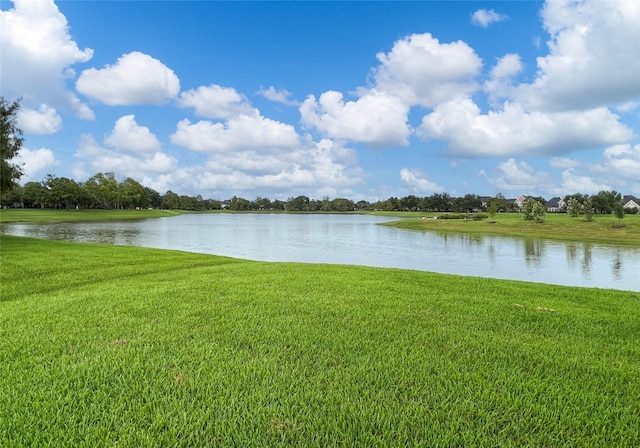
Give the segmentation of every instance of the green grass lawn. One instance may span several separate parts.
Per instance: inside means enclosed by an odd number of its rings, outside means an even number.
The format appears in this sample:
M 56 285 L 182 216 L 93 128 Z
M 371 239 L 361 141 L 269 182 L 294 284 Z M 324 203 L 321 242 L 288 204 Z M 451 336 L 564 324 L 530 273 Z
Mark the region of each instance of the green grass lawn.
M 168 210 L 103 210 L 91 209 L 69 210 L 41 209 L 2 209 L 0 212 L 0 223 L 17 223 L 21 222 L 38 223 L 68 222 L 109 221 L 153 218 L 169 216 L 175 216 L 183 212 Z
M 367 267 L 255 262 L 183 252 L 38 240 L 0 235 L 0 446 L 170 447 L 175 446 L 341 446 L 384 447 L 395 446 L 632 447 L 640 444 L 640 293 L 565 287 Z
M 521 237 L 533 237 L 565 240 L 570 241 L 585 241 L 629 245 L 640 245 L 640 215 L 626 215 L 622 223 L 612 215 L 595 215 L 592 222 L 587 222 L 581 217 L 573 218 L 566 214 L 547 214 L 544 224 L 525 220 L 518 214 L 514 213 L 496 214 L 494 224 L 487 219 L 478 221 L 459 219 L 429 219 L 438 215 L 434 214 L 423 215 L 427 218 L 417 217 L 399 220 L 383 224 L 405 229 L 478 234 L 487 235 L 491 234 Z

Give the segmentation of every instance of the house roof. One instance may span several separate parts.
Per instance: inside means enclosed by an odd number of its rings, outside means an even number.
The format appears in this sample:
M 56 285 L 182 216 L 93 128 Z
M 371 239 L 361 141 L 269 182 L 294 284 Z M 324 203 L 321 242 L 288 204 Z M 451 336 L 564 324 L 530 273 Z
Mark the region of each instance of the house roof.
M 545 206 L 549 208 L 555 208 L 559 207 L 559 203 L 561 199 L 558 197 L 554 197 L 545 202 Z

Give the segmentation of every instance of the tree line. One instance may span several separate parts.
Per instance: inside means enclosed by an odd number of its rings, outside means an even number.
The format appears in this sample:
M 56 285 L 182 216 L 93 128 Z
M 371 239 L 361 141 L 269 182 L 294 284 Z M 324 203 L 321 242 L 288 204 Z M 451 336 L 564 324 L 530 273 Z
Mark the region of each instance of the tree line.
M 180 195 L 170 190 L 163 194 L 129 177 L 119 182 L 113 172 L 100 173 L 91 176 L 85 183 L 64 177 L 59 177 L 49 174 L 40 182 L 31 181 L 22 186 L 16 184 L 9 190 L 3 190 L 0 202 L 5 207 L 72 209 L 96 208 L 101 209 L 125 209 L 146 208 L 200 211 L 225 209 L 235 211 L 347 212 L 360 211 L 411 211 L 464 213 L 483 212 L 495 213 L 506 212 L 531 212 L 524 205 L 538 203 L 537 209 L 545 205 L 546 199 L 539 197 L 529 197 L 524 204 L 506 198 L 500 193 L 494 197 L 484 197 L 474 194 L 467 194 L 461 197 L 453 197 L 446 193 L 437 193 L 423 197 L 411 195 L 370 202 L 363 200 L 355 202 L 347 198 L 330 198 L 326 196 L 320 200 L 301 195 L 282 200 L 259 197 L 251 200 L 237 196 L 227 200 L 205 199 L 201 196 Z M 572 194 L 563 198 L 564 204 L 559 210 L 574 216 L 582 213 L 588 218 L 594 214 L 605 214 L 616 213 L 622 205 L 622 195 L 615 191 L 602 191 L 595 195 Z M 638 210 L 625 210 L 629 213 Z
M 153 208 L 195 210 L 212 210 L 225 208 L 236 211 L 265 210 L 275 210 L 309 212 L 340 212 L 374 210 L 385 211 L 407 211 L 452 212 L 466 213 L 478 211 L 488 211 L 491 215 L 500 212 L 515 212 L 524 211 L 527 217 L 541 216 L 546 202 L 544 198 L 529 198 L 525 204 L 506 199 L 501 193 L 492 198 L 483 198 L 474 194 L 468 194 L 462 197 L 452 197 L 445 193 L 436 193 L 426 197 L 411 195 L 399 198 L 393 197 L 371 203 L 363 200 L 356 202 L 346 198 L 341 198 L 316 200 L 303 195 L 292 197 L 284 201 L 261 197 L 251 200 L 235 196 L 229 200 L 204 199 L 201 195 L 194 196 L 180 195 L 170 190 L 163 195 L 129 177 L 119 182 L 113 172 L 98 173 L 81 183 L 69 178 L 55 176 L 50 174 L 41 182 L 28 182 L 22 187 L 17 182 L 22 176 L 22 167 L 13 162 L 23 145 L 22 131 L 17 125 L 17 112 L 20 106 L 19 100 L 9 102 L 0 96 L 0 205 L 7 207 L 48 208 L 62 209 L 79 208 L 127 209 L 134 208 Z M 638 212 L 638 210 L 622 210 L 622 195 L 615 191 L 602 191 L 592 196 L 577 194 L 566 196 L 561 210 L 575 216 L 583 213 L 588 220 L 595 213 L 611 213 Z
M 326 196 L 320 200 L 301 195 L 283 200 L 258 197 L 253 200 L 235 196 L 228 200 L 205 199 L 201 196 L 180 195 L 170 190 L 163 194 L 128 177 L 122 181 L 118 181 L 114 173 L 110 172 L 94 174 L 85 182 L 80 182 L 64 177 L 57 177 L 49 173 L 42 182 L 30 181 L 23 186 L 14 185 L 12 189 L 2 193 L 1 202 L 3 206 L 13 207 L 67 209 L 84 208 L 117 209 L 152 208 L 190 210 L 196 211 L 224 209 L 235 211 L 260 211 L 258 210 L 311 212 L 394 211 L 471 212 L 486 209 L 487 205 L 479 195 L 468 194 L 463 197 L 452 197 L 445 193 L 436 193 L 427 197 L 419 197 L 411 195 L 372 202 L 363 200 L 355 202 L 347 198 L 330 198 Z M 518 205 L 499 194 L 494 198 L 490 198 L 497 210 L 502 212 L 518 211 Z

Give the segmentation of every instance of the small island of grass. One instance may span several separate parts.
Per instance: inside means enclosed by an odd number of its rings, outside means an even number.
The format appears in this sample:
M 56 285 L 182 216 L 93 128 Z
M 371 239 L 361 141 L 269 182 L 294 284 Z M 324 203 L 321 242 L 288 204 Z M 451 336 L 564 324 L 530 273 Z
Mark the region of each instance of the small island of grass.
M 522 215 L 515 213 L 500 213 L 492 221 L 487 218 L 479 219 L 443 219 L 443 214 L 424 214 L 419 217 L 413 217 L 385 223 L 383 225 L 412 230 L 465 233 L 484 235 L 498 235 L 520 237 L 531 237 L 572 241 L 593 242 L 609 244 L 640 245 L 640 215 L 627 215 L 624 220 L 624 225 L 620 225 L 620 220 L 612 215 L 597 215 L 590 223 L 581 218 L 573 218 L 566 214 L 547 214 L 543 223 L 522 219 Z

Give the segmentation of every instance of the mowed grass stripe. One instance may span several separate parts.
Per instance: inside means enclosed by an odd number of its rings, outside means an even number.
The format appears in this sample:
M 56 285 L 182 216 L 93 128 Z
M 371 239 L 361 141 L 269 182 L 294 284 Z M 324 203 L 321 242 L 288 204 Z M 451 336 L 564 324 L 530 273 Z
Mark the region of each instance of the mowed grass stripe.
M 255 262 L 171 251 L 46 241 L 0 236 L 0 293 L 0 446 L 635 446 L 640 440 L 640 313 L 640 295 L 621 291 L 574 288 L 365 267 Z M 40 277 L 33 285 L 26 277 Z

